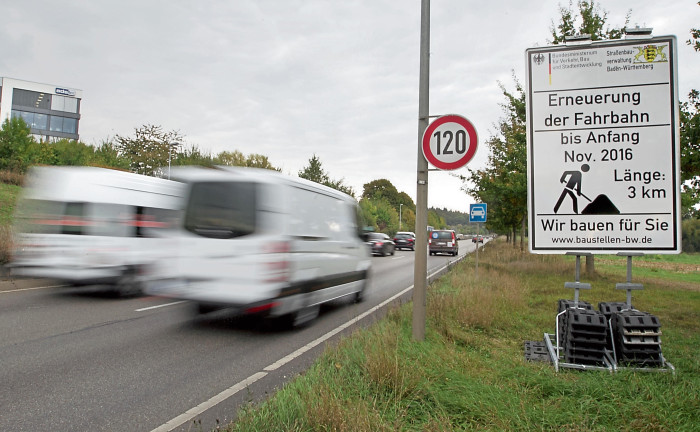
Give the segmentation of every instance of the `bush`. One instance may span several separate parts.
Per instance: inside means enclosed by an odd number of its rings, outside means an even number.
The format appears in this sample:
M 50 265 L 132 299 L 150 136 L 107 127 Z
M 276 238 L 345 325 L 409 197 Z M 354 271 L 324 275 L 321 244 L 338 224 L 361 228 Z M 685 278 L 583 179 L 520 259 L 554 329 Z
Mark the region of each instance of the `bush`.
M 700 219 L 691 219 L 689 220 L 684 220 L 682 223 L 682 244 L 683 252 L 692 253 L 696 252 L 700 252 Z
M 24 177 L 22 173 L 16 171 L 0 170 L 0 183 L 9 184 L 11 185 L 22 186 Z

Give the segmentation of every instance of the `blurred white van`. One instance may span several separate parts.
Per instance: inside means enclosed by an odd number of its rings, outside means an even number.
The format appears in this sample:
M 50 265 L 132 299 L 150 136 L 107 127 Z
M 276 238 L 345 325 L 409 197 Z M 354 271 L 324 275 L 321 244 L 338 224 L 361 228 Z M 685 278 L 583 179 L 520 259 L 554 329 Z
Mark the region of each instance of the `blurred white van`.
M 159 258 L 162 247 L 163 232 L 173 226 L 179 215 L 183 204 L 182 196 L 184 185 L 172 181 L 97 167 L 33 167 L 27 173 L 14 218 L 14 247 L 10 269 L 12 276 L 49 278 L 72 285 L 108 284 L 121 295 L 139 294 L 142 287 L 143 268 Z
M 361 300 L 367 282 L 372 260 L 362 239 L 357 202 L 350 196 L 319 184 L 268 170 L 248 168 L 222 167 L 213 169 L 190 167 L 176 170 L 174 177 L 187 185 L 186 202 L 182 223 L 175 237 L 177 244 L 174 257 L 159 262 L 146 291 L 150 294 L 195 301 L 201 314 L 226 307 L 240 314 L 254 314 L 280 318 L 293 326 L 315 319 L 322 303 L 343 297 Z

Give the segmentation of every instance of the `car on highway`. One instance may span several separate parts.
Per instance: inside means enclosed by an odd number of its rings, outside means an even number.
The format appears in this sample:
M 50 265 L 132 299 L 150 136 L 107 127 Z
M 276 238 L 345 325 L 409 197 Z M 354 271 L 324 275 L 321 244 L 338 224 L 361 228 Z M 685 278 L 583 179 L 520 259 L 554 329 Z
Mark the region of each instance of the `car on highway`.
M 372 232 L 367 234 L 367 238 L 366 243 L 368 245 L 369 249 L 373 255 L 387 256 L 388 255 L 394 255 L 396 246 L 394 242 L 387 234 L 381 233 Z
M 435 230 L 429 233 L 429 254 L 434 255 L 440 253 L 446 253 L 454 256 L 458 255 L 458 243 L 455 231 L 453 230 Z
M 483 243 L 484 241 L 484 237 L 480 235 L 476 235 L 472 238 L 472 242 L 475 243 Z
M 415 244 L 416 238 L 415 233 L 411 232 L 397 232 L 395 235 L 393 240 L 395 244 L 396 249 L 406 249 L 415 250 Z

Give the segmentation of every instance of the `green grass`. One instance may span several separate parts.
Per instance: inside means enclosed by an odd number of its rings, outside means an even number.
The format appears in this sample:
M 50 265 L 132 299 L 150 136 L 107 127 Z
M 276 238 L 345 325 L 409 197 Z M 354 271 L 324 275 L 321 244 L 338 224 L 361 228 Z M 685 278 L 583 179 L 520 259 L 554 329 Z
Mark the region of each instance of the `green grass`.
M 0 182 L 0 226 L 10 226 L 12 222 L 12 218 L 17 200 L 17 198 L 21 190 L 20 186 L 5 184 Z
M 426 338 L 422 343 L 412 340 L 412 310 L 409 304 L 389 312 L 386 318 L 366 330 L 359 330 L 328 348 L 313 366 L 259 406 L 251 404 L 238 413 L 237 421 L 227 426 L 228 431 L 460 431 L 464 430 L 581 431 L 699 431 L 697 415 L 700 411 L 700 285 L 682 280 L 634 273 L 634 281 L 644 283 L 645 290 L 634 292 L 633 302 L 636 308 L 656 315 L 661 322 L 663 355 L 677 368 L 676 374 L 643 372 L 628 370 L 619 372 L 562 370 L 557 374 L 551 364 L 524 361 L 523 343 L 527 340 L 542 340 L 544 332 L 553 333 L 558 298 L 573 298 L 573 291 L 564 288 L 564 282 L 573 280 L 574 264 L 565 256 L 522 254 L 499 240 L 488 245 L 479 256 L 478 280 L 474 274 L 474 263 L 471 256 L 429 287 Z M 593 290 L 581 292 L 581 299 L 596 305 L 600 301 L 624 301 L 626 292 L 615 290 L 615 283 L 624 281 L 612 270 L 616 264 L 595 265 L 599 274 L 580 280 L 592 283 Z M 697 255 L 677 261 L 689 265 L 699 262 Z M 624 270 L 624 259 L 616 265 Z

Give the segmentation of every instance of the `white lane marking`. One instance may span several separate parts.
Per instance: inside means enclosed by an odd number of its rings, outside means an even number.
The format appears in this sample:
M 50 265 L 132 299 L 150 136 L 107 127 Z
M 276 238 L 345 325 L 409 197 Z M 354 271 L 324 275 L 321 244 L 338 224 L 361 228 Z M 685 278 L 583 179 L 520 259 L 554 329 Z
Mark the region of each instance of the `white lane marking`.
M 154 306 L 137 309 L 136 308 L 135 312 L 140 312 L 159 308 L 176 305 L 179 304 L 187 302 L 184 300 L 182 301 L 178 301 L 170 303 L 163 304 Z
M 243 380 L 208 400 L 163 424 L 150 432 L 168 432 L 173 430 L 193 418 L 199 415 L 240 391 L 246 388 L 251 384 L 266 376 L 270 372 L 276 370 L 345 329 L 397 299 L 414 288 L 413 284 L 378 305 L 352 319 L 293 352 L 268 366 L 263 368 L 263 372 L 258 372 Z M 444 265 L 429 275 L 428 279 L 445 269 L 448 265 Z
M 265 372 L 258 372 L 235 385 L 223 391 L 217 395 L 197 406 L 174 418 L 166 423 L 151 431 L 152 432 L 166 432 L 171 431 L 198 415 L 247 387 L 267 375 Z
M 405 256 L 395 256 L 391 258 L 394 260 L 399 259 L 403 259 L 407 257 Z
M 20 292 L 25 291 L 36 290 L 54 288 L 62 287 L 65 285 L 55 285 L 51 286 L 47 286 L 35 287 L 18 289 L 2 291 L 0 291 L 0 294 L 7 293 Z

